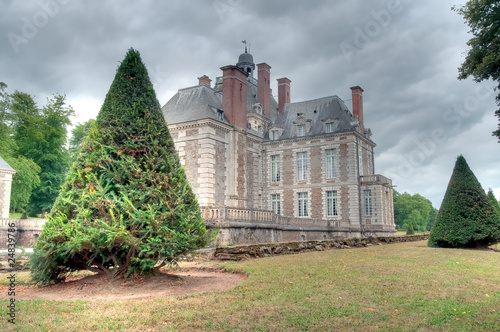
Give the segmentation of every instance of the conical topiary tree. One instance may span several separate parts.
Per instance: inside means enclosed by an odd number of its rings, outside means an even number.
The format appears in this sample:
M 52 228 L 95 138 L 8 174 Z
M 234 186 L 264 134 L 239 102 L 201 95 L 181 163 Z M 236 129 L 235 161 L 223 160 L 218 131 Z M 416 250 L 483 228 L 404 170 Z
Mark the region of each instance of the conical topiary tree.
M 500 240 L 500 222 L 495 211 L 480 184 L 468 165 L 464 157 L 460 155 L 457 160 L 443 200 L 434 225 L 430 234 L 428 244 L 433 247 L 466 247 L 487 246 L 496 243 Z
M 137 50 L 130 49 L 121 63 L 98 116 L 96 123 L 85 140 L 49 216 L 44 229 L 37 242 L 31 262 L 31 274 L 34 281 L 42 284 L 63 279 L 71 271 L 87 269 L 115 276 L 127 276 L 131 274 L 142 274 L 155 271 L 162 262 L 172 262 L 181 254 L 206 245 L 206 231 L 197 202 L 182 168 L 146 69 Z

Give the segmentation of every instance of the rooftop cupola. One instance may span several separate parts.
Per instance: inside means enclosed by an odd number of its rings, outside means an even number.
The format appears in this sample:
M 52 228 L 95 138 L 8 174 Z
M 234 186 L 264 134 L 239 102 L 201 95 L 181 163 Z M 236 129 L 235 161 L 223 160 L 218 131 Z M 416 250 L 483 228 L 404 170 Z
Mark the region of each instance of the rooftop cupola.
M 244 41 L 245 45 L 245 52 L 240 55 L 238 61 L 239 62 L 235 65 L 238 67 L 248 74 L 248 75 L 253 77 L 253 72 L 255 68 L 255 65 L 253 61 L 253 57 L 247 50 L 246 41 Z

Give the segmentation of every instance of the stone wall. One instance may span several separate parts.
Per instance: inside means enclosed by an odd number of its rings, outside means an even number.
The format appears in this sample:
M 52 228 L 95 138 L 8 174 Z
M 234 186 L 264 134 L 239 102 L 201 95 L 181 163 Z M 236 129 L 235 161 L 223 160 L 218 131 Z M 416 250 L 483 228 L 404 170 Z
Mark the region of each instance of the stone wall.
M 28 247 L 32 247 L 34 243 L 43 230 L 43 224 L 47 221 L 44 219 L 29 219 L 25 220 L 17 219 L 9 219 L 5 218 L 0 220 L 0 249 L 8 249 L 8 238 L 9 228 L 9 224 L 15 223 L 15 230 L 16 246 Z
M 359 247 L 367 247 L 375 245 L 380 245 L 403 242 L 421 241 L 428 239 L 428 234 L 416 234 L 418 235 L 402 236 L 378 237 L 352 238 L 329 240 L 311 241 L 267 243 L 247 245 L 229 246 L 216 248 L 214 255 L 216 259 L 225 260 L 238 260 L 255 257 L 267 257 L 275 255 L 292 254 L 310 251 L 320 251 L 334 249 L 347 249 Z
M 9 216 L 11 193 L 12 176 L 14 172 L 12 171 L 0 170 L 0 218 L 8 218 Z

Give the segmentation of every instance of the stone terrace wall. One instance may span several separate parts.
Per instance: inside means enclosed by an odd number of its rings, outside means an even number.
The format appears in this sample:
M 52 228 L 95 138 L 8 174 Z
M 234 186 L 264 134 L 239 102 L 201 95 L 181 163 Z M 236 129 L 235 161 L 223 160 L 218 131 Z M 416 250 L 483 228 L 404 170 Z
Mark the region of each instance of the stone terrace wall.
M 16 246 L 31 247 L 41 233 L 43 229 L 43 225 L 46 221 L 46 219 L 0 219 L 0 249 L 7 249 L 9 224 L 11 223 L 15 223 L 16 235 Z
M 266 257 L 276 255 L 291 254 L 310 251 L 320 251 L 332 249 L 347 249 L 357 247 L 365 247 L 369 246 L 403 242 L 421 241 L 428 239 L 428 234 L 416 234 L 418 235 L 400 236 L 368 237 L 364 238 L 355 238 L 331 240 L 317 241 L 289 242 L 265 243 L 259 244 L 219 247 L 215 249 L 214 258 L 222 260 L 238 260 L 255 257 Z

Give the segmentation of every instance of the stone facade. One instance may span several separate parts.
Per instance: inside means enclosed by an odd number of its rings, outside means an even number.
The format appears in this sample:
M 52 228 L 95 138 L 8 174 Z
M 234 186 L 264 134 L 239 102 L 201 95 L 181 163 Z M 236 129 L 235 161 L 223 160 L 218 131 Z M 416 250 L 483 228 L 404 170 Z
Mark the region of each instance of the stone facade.
M 219 240 L 221 244 L 303 240 L 319 240 L 328 238 L 391 235 L 395 232 L 392 201 L 392 180 L 375 173 L 374 152 L 375 143 L 370 139 L 371 131 L 363 126 L 363 90 L 358 86 L 352 88 L 353 109 L 352 113 L 340 98 L 333 96 L 297 103 L 290 103 L 290 79 L 278 78 L 278 102 L 273 98 L 270 86 L 270 66 L 265 63 L 258 64 L 258 79 L 253 78 L 253 57 L 245 52 L 236 66 L 221 67 L 223 76 L 217 78 L 214 87 L 208 77 L 200 76 L 199 85 L 180 90 L 162 109 L 189 180 L 209 226 L 219 228 Z M 262 211 L 266 218 L 255 218 Z
M 12 179 L 14 173 L 15 175 L 15 170 L 13 169 L 0 157 L 0 218 L 9 218 L 10 207 L 11 191 Z

